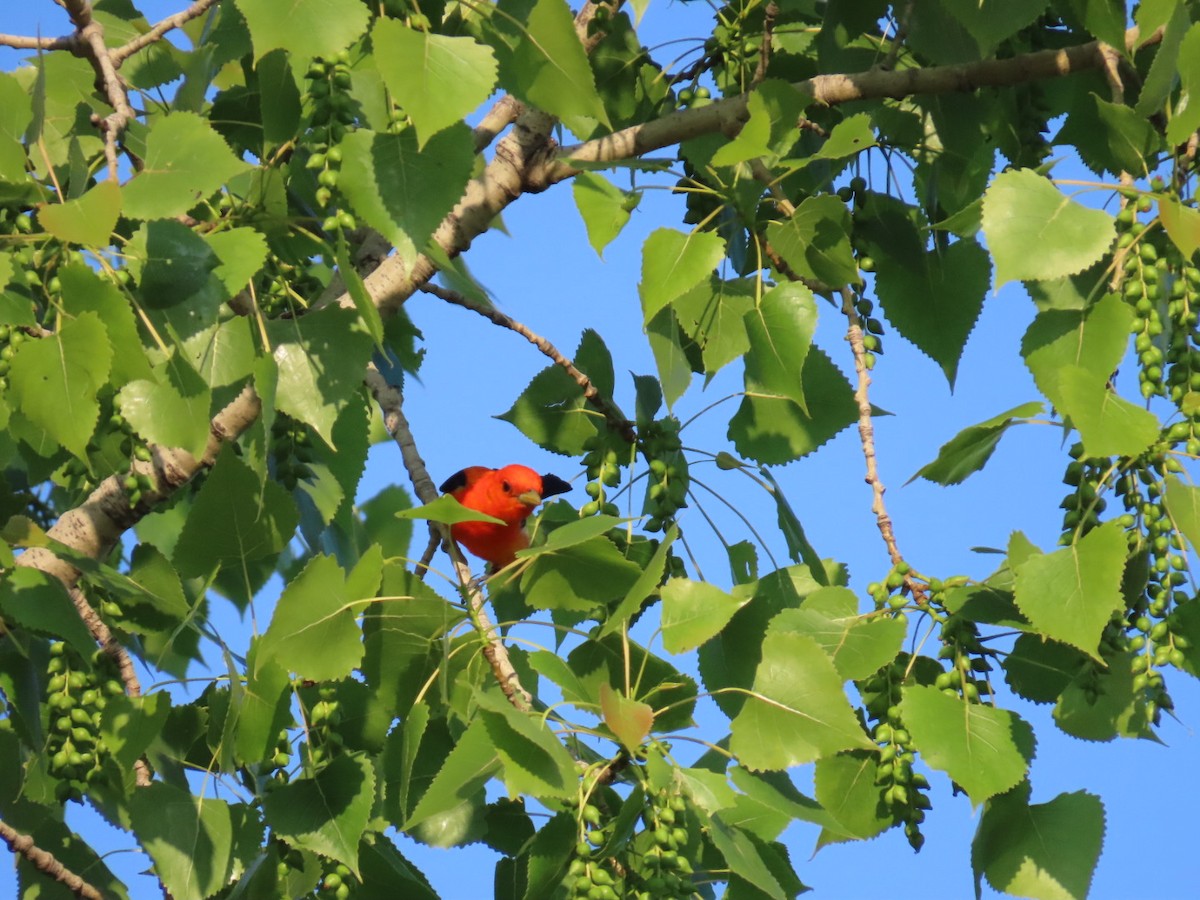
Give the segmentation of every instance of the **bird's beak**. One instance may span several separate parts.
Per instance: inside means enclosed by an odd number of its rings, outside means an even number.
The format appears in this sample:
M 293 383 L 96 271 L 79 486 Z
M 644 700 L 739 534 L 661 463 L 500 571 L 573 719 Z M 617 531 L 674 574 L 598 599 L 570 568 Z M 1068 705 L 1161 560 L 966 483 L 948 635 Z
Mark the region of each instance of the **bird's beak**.
M 531 507 L 535 507 L 542 503 L 542 497 L 537 491 L 529 490 L 517 495 L 517 499 L 524 505 Z

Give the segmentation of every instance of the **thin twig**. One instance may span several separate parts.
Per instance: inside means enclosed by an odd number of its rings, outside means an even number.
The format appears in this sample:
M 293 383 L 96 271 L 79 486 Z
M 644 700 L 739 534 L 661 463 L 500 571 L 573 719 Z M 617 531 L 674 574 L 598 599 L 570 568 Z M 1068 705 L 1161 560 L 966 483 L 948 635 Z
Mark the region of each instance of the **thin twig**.
M 764 19 L 759 60 L 751 83 L 751 87 L 757 87 L 765 79 L 771 56 L 774 28 L 779 9 L 775 0 L 770 0 L 764 11 Z
M 880 65 L 882 69 L 890 71 L 894 69 L 900 51 L 907 37 L 909 25 L 915 4 L 915 0 L 907 0 L 903 13 L 899 17 L 897 23 L 897 30 L 886 58 Z
M 149 31 L 110 51 L 109 56 L 118 68 L 125 59 L 147 46 L 158 41 L 168 32 L 180 27 L 189 21 L 203 14 L 216 4 L 220 0 L 197 0 L 186 9 L 160 20 Z
M 867 364 L 862 325 L 854 304 L 854 294 L 849 288 L 843 287 L 841 291 L 842 311 L 848 322 L 847 338 L 850 344 L 854 358 L 857 381 L 854 397 L 858 412 L 858 428 L 866 469 L 865 480 L 873 492 L 872 512 L 876 515 L 877 526 L 894 566 L 904 561 L 898 545 L 892 521 L 887 511 L 884 496 L 886 489 L 878 472 L 869 389 L 871 381 Z M 925 592 L 923 585 L 906 575 L 904 581 L 916 600 L 920 601 Z
M 523 687 L 501 637 L 487 615 L 482 592 L 456 543 L 451 539 L 448 527 L 440 523 L 435 523 L 450 557 L 474 628 L 484 643 L 483 652 L 503 693 L 515 708 L 526 712 L 532 708 L 532 697 Z M 420 455 L 402 407 L 403 398 L 399 389 L 389 384 L 374 365 L 369 365 L 365 381 L 383 412 L 385 426 L 396 442 L 418 499 L 423 503 L 429 503 L 440 496 Z
M 522 323 L 493 307 L 483 305 L 459 293 L 428 282 L 419 289 L 450 303 L 473 311 L 488 319 L 498 326 L 509 329 L 524 337 L 555 363 L 564 369 L 574 382 L 582 389 L 584 398 L 600 412 L 612 428 L 619 433 L 626 442 L 633 443 L 636 439 L 633 423 L 624 416 L 620 409 L 597 389 L 592 381 L 549 341 L 534 332 Z
M 22 856 L 39 871 L 62 884 L 76 896 L 90 900 L 103 900 L 103 896 L 98 889 L 68 868 L 51 853 L 38 847 L 31 836 L 18 831 L 0 818 L 0 837 L 13 853 Z
M 21 50 L 55 51 L 64 50 L 78 53 L 79 41 L 77 33 L 53 38 L 48 38 L 0 33 L 0 46 Z
M 506 94 L 497 101 L 473 130 L 474 149 L 477 154 L 489 146 L 499 133 L 516 121 L 525 110 L 524 105 L 514 97 Z
M 95 611 L 78 585 L 69 588 L 69 596 L 81 619 L 99 645 L 103 653 L 108 656 L 116 663 L 121 680 L 129 697 L 133 698 L 141 696 L 141 687 L 131 658 L 126 648 L 116 639 L 111 630 Z M 136 782 L 138 786 L 150 786 L 152 779 L 148 764 L 144 758 L 138 758 L 134 764 Z

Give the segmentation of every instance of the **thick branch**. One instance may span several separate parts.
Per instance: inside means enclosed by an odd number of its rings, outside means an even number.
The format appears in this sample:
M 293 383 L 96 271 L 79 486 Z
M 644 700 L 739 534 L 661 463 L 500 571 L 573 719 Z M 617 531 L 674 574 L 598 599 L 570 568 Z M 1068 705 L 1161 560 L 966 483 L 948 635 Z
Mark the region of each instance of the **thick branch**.
M 65 50 L 76 53 L 80 46 L 77 33 L 53 38 L 48 38 L 0 33 L 0 45 L 20 50 L 54 51 Z
M 473 311 L 488 319 L 498 326 L 509 329 L 524 337 L 555 363 L 564 369 L 571 378 L 582 390 L 584 398 L 600 412 L 612 427 L 630 444 L 636 440 L 633 424 L 610 399 L 601 394 L 586 374 L 580 370 L 548 340 L 534 332 L 527 326 L 495 308 L 477 303 L 459 293 L 428 283 L 421 290 L 446 301 Z
M 959 65 L 889 71 L 881 67 L 858 73 L 819 75 L 792 85 L 813 104 L 827 106 L 868 99 L 901 99 L 919 94 L 968 93 L 983 87 L 1003 87 L 1091 70 L 1105 65 L 1099 40 L 1069 48 L 1041 51 L 1005 59 L 994 59 Z M 530 189 L 544 189 L 581 172 L 574 162 L 596 163 L 635 158 L 697 136 L 716 132 L 735 134 L 747 120 L 748 94 L 721 99 L 707 106 L 683 110 L 562 150 L 539 171 L 529 173 Z M 1138 29 L 1127 31 L 1127 46 L 1138 45 Z M 1157 31 L 1143 45 L 1162 39 Z
M 531 708 L 532 698 L 522 686 L 502 639 L 487 615 L 481 590 L 456 543 L 451 539 L 449 528 L 440 522 L 434 524 L 450 557 L 463 594 L 466 598 L 469 618 L 484 644 L 483 652 L 502 691 L 515 708 L 526 712 Z M 431 503 L 439 494 L 418 451 L 402 407 L 403 398 L 400 391 L 389 383 L 372 364 L 368 368 L 366 383 L 383 412 L 385 426 L 396 442 L 418 499 L 423 503 Z
M 103 900 L 103 896 L 99 890 L 69 869 L 52 854 L 38 847 L 31 836 L 21 833 L 0 819 L 0 837 L 13 853 L 22 856 L 41 872 L 62 884 L 78 897 L 88 900 Z

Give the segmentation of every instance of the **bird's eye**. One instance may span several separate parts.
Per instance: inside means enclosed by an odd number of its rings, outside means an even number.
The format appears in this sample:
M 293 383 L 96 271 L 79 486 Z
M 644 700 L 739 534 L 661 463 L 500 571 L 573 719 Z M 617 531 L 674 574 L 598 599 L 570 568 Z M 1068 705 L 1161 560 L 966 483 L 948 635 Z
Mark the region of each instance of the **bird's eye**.
M 511 493 L 511 484 L 507 481 L 502 481 L 502 490 L 506 493 Z

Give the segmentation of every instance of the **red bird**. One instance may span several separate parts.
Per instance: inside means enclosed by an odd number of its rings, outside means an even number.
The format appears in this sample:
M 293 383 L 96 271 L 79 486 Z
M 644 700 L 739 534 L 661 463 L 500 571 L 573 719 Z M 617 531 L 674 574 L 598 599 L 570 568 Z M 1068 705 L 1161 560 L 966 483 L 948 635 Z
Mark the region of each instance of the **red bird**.
M 516 552 L 529 546 L 529 536 L 524 527 L 528 517 L 546 497 L 570 491 L 570 484 L 553 474 L 541 475 L 524 465 L 512 464 L 499 469 L 477 466 L 468 467 L 454 474 L 441 485 L 440 490 L 451 495 L 464 506 L 502 520 L 505 524 L 476 521 L 458 523 L 451 526 L 451 534 L 456 541 L 476 556 L 490 563 L 495 571 L 512 562 Z

